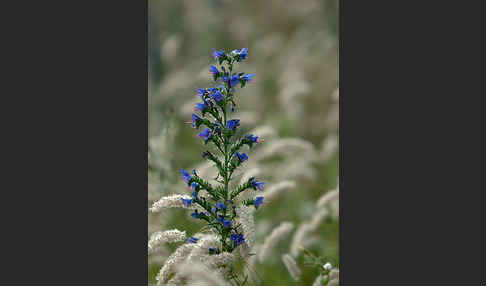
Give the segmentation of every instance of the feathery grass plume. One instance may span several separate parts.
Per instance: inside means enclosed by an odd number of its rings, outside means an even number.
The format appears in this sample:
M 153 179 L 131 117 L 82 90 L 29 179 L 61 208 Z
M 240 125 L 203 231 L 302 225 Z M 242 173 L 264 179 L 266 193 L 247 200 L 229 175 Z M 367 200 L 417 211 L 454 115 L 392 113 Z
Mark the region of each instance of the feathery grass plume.
M 242 175 L 240 180 L 240 184 L 242 184 L 246 182 L 252 177 L 254 177 L 260 174 L 261 173 L 261 169 L 257 167 L 253 168 L 248 170 Z
M 315 158 L 315 154 L 316 152 L 313 144 L 303 139 L 297 138 L 280 138 L 269 143 L 253 153 L 253 157 L 258 161 L 280 154 L 285 154 L 295 156 L 300 155 L 304 152 L 310 158 Z
M 188 208 L 183 204 L 181 199 L 189 200 L 192 197 L 185 195 L 175 194 L 167 196 L 163 197 L 154 203 L 150 209 L 150 211 L 155 212 L 159 212 L 164 209 L 171 208 Z
M 245 238 L 245 242 L 244 242 L 247 246 L 251 248 L 253 246 L 255 238 L 255 226 L 254 219 L 253 215 L 254 209 L 248 206 L 241 206 L 236 209 L 236 212 L 238 215 L 237 223 L 240 224 Z
M 333 279 L 335 280 L 330 280 L 328 284 L 326 285 L 329 286 L 338 286 L 339 284 L 339 280 L 337 279 Z
M 262 262 L 270 255 L 271 251 L 279 241 L 289 234 L 292 229 L 294 228 L 294 224 L 290 222 L 282 222 L 278 227 L 274 228 L 271 234 L 265 238 L 263 245 L 258 255 L 258 258 L 260 262 Z
M 163 242 L 167 242 L 170 243 L 174 242 L 178 242 L 186 240 L 186 232 L 184 231 L 180 231 L 176 229 L 172 229 L 174 230 L 168 230 L 163 232 L 161 231 L 156 232 L 152 234 L 148 243 L 148 253 L 151 253 L 157 250 Z
M 258 135 L 262 137 L 267 139 L 266 140 L 273 138 L 277 136 L 277 131 L 272 127 L 267 125 L 263 125 L 256 128 L 249 132 L 249 133 L 254 134 L 260 134 Z
M 302 223 L 297 229 L 292 239 L 290 250 L 290 253 L 295 257 L 297 257 L 309 233 L 315 231 L 319 225 L 329 213 L 328 209 L 322 208 L 317 210 L 317 211 L 312 217 L 310 222 Z
M 292 256 L 288 254 L 284 254 L 283 256 L 282 254 L 282 260 L 286 267 L 292 278 L 297 281 L 300 279 L 301 271 L 299 267 L 297 266 L 296 262 Z
M 337 135 L 333 134 L 332 134 L 328 136 L 323 141 L 321 145 L 321 149 L 320 154 L 321 159 L 324 163 L 330 160 L 332 156 L 337 150 L 339 146 L 338 143 L 338 139 Z
M 322 195 L 318 200 L 316 204 L 317 207 L 322 207 L 328 203 L 339 198 L 339 190 L 337 187 L 336 189 L 329 191 Z
M 197 285 L 218 286 L 225 286 L 227 285 L 222 276 L 217 272 L 209 268 L 204 264 L 200 262 L 185 262 L 177 267 L 178 273 L 183 276 L 188 278 L 187 281 L 188 285 L 194 285 L 198 283 Z
M 164 265 L 160 270 L 156 277 L 157 282 L 158 281 L 157 285 L 162 285 L 169 277 L 171 273 L 173 273 L 177 265 L 183 262 L 187 257 L 195 246 L 194 244 L 183 244 L 176 249 L 175 252 L 170 255 L 167 259 Z
M 270 187 L 266 190 L 264 192 L 265 198 L 269 201 L 270 201 L 275 197 L 282 194 L 285 191 L 293 188 L 296 186 L 296 182 L 292 180 L 286 180 L 275 184 Z

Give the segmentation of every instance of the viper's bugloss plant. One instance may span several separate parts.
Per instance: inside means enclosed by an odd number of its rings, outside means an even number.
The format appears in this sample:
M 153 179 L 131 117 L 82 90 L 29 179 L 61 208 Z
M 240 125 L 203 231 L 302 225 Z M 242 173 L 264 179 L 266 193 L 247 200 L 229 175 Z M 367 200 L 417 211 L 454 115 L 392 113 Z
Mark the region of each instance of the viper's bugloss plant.
M 204 145 L 212 145 L 217 149 L 212 152 L 208 149 L 202 153 L 202 157 L 213 162 L 218 169 L 218 178 L 219 186 L 214 186 L 199 176 L 195 169 L 190 174 L 183 169 L 180 170 L 182 178 L 189 188 L 193 190 L 191 199 L 180 198 L 182 203 L 185 207 L 197 206 L 201 211 L 195 208 L 191 215 L 194 219 L 205 221 L 209 227 L 220 239 L 220 247 L 208 249 L 208 253 L 215 254 L 226 252 L 232 252 L 240 245 L 246 241 L 240 224 L 236 221 L 237 215 L 235 199 L 245 191 L 261 191 L 265 184 L 253 177 L 231 190 L 230 182 L 235 171 L 248 159 L 248 155 L 240 151 L 245 145 L 251 148 L 257 143 L 261 142 L 257 135 L 251 134 L 239 135 L 240 119 L 230 119 L 231 114 L 235 109 L 237 99 L 235 93 L 237 87 L 243 88 L 255 75 L 242 72 L 237 72 L 233 70 L 235 64 L 248 58 L 248 50 L 245 48 L 228 53 L 222 50 L 213 49 L 212 56 L 217 62 L 217 66 L 211 64 L 209 71 L 213 78 L 214 83 L 213 87 L 197 89 L 197 95 L 201 101 L 197 103 L 194 110 L 200 114 L 193 113 L 190 122 L 193 128 L 200 129 L 197 136 L 201 138 Z M 263 203 L 263 195 L 253 199 L 243 200 L 242 204 L 259 208 Z M 209 196 L 200 196 L 199 193 L 204 190 Z

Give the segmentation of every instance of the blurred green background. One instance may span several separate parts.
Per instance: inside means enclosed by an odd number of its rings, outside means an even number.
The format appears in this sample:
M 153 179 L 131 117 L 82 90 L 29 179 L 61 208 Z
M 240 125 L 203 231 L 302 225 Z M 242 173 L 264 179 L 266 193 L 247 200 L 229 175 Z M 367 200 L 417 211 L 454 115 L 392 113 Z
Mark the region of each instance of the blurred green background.
M 237 93 L 237 109 L 233 118 L 241 118 L 242 131 L 268 125 L 276 134 L 270 133 L 274 141 L 280 138 L 297 138 L 310 142 L 315 150 L 305 153 L 285 152 L 259 163 L 264 169 L 262 177 L 267 183 L 266 188 L 284 178 L 297 181 L 297 187 L 283 194 L 260 210 L 255 216 L 257 228 L 257 241 L 262 242 L 265 236 L 282 221 L 290 221 L 297 225 L 310 219 L 316 200 L 323 194 L 336 187 L 339 173 L 337 146 L 333 150 L 330 140 L 338 135 L 338 0 L 307 0 L 293 1 L 279 0 L 257 1 L 204 0 L 198 1 L 181 0 L 175 1 L 149 0 L 148 32 L 149 36 L 149 204 L 166 194 L 188 191 L 180 186 L 178 169 L 183 168 L 189 169 L 203 162 L 200 156 L 205 147 L 195 136 L 197 132 L 184 122 L 190 121 L 190 114 L 196 100 L 196 88 L 210 87 L 212 83 L 208 66 L 214 62 L 210 55 L 212 48 L 221 48 L 227 51 L 248 47 L 248 60 L 236 66 L 235 70 L 256 74 L 254 81 Z M 270 259 L 255 267 L 261 279 L 258 285 L 311 285 L 318 273 L 315 269 L 305 266 L 303 256 L 299 256 L 298 263 L 303 273 L 299 283 L 292 280 L 280 258 L 282 254 L 288 253 L 292 234 L 275 248 Z M 306 247 L 317 255 L 326 257 L 335 265 L 339 265 L 339 226 L 337 217 L 329 217 L 319 225 L 319 229 L 313 233 L 313 242 Z M 149 232 L 174 228 L 195 232 L 201 227 L 183 210 L 175 209 L 163 214 L 148 214 Z M 156 257 L 149 257 L 149 283 L 154 284 L 154 278 L 167 256 L 178 245 L 173 245 Z M 291 168 L 277 168 L 279 159 Z

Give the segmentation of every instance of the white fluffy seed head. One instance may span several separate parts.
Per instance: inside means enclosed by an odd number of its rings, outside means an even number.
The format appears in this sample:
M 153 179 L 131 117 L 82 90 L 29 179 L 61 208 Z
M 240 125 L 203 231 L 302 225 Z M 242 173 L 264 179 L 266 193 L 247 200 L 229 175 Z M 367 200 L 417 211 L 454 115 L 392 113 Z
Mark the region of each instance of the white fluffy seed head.
M 162 285 L 169 276 L 169 275 L 175 271 L 175 267 L 179 264 L 183 262 L 187 257 L 195 246 L 195 244 L 189 243 L 179 246 L 175 251 L 175 252 L 168 257 L 164 265 L 160 270 L 156 278 L 157 282 L 158 281 L 157 285 Z
M 278 227 L 274 228 L 271 234 L 265 238 L 262 248 L 260 250 L 258 258 L 260 262 L 262 262 L 268 257 L 272 250 L 279 241 L 287 236 L 294 227 L 293 223 L 289 222 L 282 222 Z
M 182 203 L 181 198 L 187 199 L 191 199 L 191 197 L 186 195 L 175 194 L 163 197 L 154 203 L 150 209 L 150 211 L 155 212 L 159 212 L 164 209 L 171 208 L 185 208 L 185 207 Z
M 254 245 L 255 237 L 255 226 L 253 214 L 254 210 L 254 206 L 245 206 L 243 205 L 239 207 L 236 210 L 238 217 L 236 221 L 237 223 L 241 224 L 242 231 L 245 239 L 245 244 L 250 248 Z
M 326 208 L 322 208 L 317 210 L 317 211 L 311 219 L 312 221 L 301 224 L 297 229 L 292 239 L 290 251 L 293 256 L 296 257 L 299 255 L 301 248 L 305 243 L 306 239 L 311 232 L 315 231 L 324 218 L 328 216 L 329 212 Z
M 318 199 L 317 204 L 316 202 L 317 207 L 321 207 L 334 200 L 337 200 L 339 197 L 339 190 L 337 187 L 336 189 L 329 191 L 325 193 Z
M 264 191 L 263 193 L 266 201 L 270 201 L 277 196 L 282 194 L 283 192 L 293 188 L 296 186 L 296 182 L 292 180 L 285 180 L 278 183 L 274 184 L 273 184 Z M 258 195 L 254 197 L 261 196 L 259 195 Z
M 159 231 L 155 232 L 152 234 L 148 243 L 148 253 L 152 253 L 158 249 L 163 243 L 164 242 L 172 243 L 173 242 L 178 242 L 186 240 L 186 232 L 184 231 L 180 231 L 176 229 L 172 229 L 174 230 L 163 231 L 165 232 Z
M 338 137 L 334 134 L 327 136 L 326 138 L 322 143 L 320 152 L 320 156 L 323 163 L 327 162 L 337 150 L 338 148 Z
M 244 184 L 252 177 L 254 177 L 260 174 L 261 172 L 261 170 L 257 167 L 250 169 L 245 172 L 242 176 L 240 180 L 240 184 Z
M 198 262 L 191 262 L 187 261 L 177 267 L 178 273 L 188 279 L 188 285 L 197 285 L 220 286 L 225 286 L 226 284 L 222 276 L 217 272 L 212 269 L 208 268 L 205 264 Z
M 283 256 L 282 254 L 282 260 L 290 274 L 293 279 L 297 281 L 300 279 L 301 271 L 299 267 L 297 266 L 296 262 L 292 256 L 288 254 L 284 254 Z

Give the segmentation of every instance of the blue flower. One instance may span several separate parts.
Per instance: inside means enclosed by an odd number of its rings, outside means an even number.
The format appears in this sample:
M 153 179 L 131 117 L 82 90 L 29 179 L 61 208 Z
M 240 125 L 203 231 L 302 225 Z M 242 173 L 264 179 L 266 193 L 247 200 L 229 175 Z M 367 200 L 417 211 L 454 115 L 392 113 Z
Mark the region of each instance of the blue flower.
M 212 76 L 217 75 L 221 72 L 213 65 L 211 65 L 210 68 L 210 73 L 214 75 Z
M 195 198 L 197 198 L 198 193 L 195 191 L 193 193 L 192 191 L 192 196 Z
M 231 130 L 232 130 L 241 124 L 239 124 L 240 120 L 238 119 L 233 119 L 235 120 L 231 120 L 227 121 L 226 126 L 226 128 L 230 129 Z
M 191 179 L 191 177 L 189 173 L 188 173 L 183 169 L 180 170 L 182 179 L 188 184 L 190 179 Z
M 226 209 L 226 206 L 224 202 L 220 203 L 216 203 L 216 205 L 215 206 L 220 209 Z
M 208 107 L 209 106 L 205 103 L 196 103 L 196 105 L 195 109 L 198 110 L 202 111 Z
M 191 236 L 188 240 L 189 243 L 196 243 L 199 239 L 195 237 L 193 237 Z
M 250 82 L 255 75 L 256 74 L 246 74 L 242 76 L 241 75 L 241 79 L 245 80 L 246 82 Z
M 245 240 L 243 234 L 231 234 L 230 239 L 233 241 L 238 245 L 239 245 L 245 242 Z
M 262 141 L 259 141 L 258 136 L 255 136 L 251 134 L 249 135 L 247 135 L 246 138 L 247 139 L 254 143 L 259 143 Z
M 240 162 L 243 162 L 247 160 L 248 158 L 248 156 L 244 153 L 235 152 L 235 156 L 237 157 Z
M 235 106 L 233 102 L 231 105 L 231 112 L 234 112 L 235 110 Z
M 198 134 L 198 136 L 202 138 L 206 141 L 211 137 L 211 130 L 207 128 L 206 127 L 203 131 Z
M 192 120 L 191 118 L 192 123 L 192 127 L 195 128 L 196 128 L 198 123 L 202 120 L 199 116 L 193 113 L 192 114 Z
M 186 207 L 190 207 L 193 201 L 193 199 L 187 199 L 181 198 L 181 200 L 184 206 Z
M 198 88 L 197 90 L 198 96 L 202 97 L 205 93 L 206 93 L 208 92 L 204 89 Z
M 258 188 L 258 190 L 262 190 L 263 186 L 264 186 L 264 182 L 260 182 L 256 181 L 254 177 L 251 177 L 253 178 L 249 178 L 251 179 L 249 180 L 251 184 L 254 188 Z
M 209 248 L 209 254 L 212 254 L 217 253 L 217 249 L 215 248 Z
M 200 217 L 199 216 L 202 214 L 198 213 L 197 209 L 196 208 L 192 214 L 191 212 L 191 217 L 196 218 L 196 219 Z
M 192 182 L 190 186 L 191 189 L 195 189 L 196 186 L 198 186 L 198 183 L 194 182 Z
M 221 93 L 217 88 L 216 91 L 210 94 L 210 97 L 214 100 L 215 100 L 219 102 L 222 98 L 223 100 L 223 95 Z
M 214 215 L 218 210 L 216 207 L 212 207 L 211 210 L 211 211 Z
M 212 55 L 214 59 L 219 59 L 217 58 L 221 57 L 225 55 L 225 52 L 224 51 L 220 49 L 220 51 L 217 51 L 214 47 L 213 49 L 213 53 Z
M 224 227 L 228 228 L 231 227 L 231 220 L 224 220 L 223 217 L 219 217 L 218 220 L 218 221 L 222 223 Z
M 238 84 L 238 83 L 240 79 L 239 75 L 232 75 L 231 79 L 230 80 L 230 87 L 233 87 Z
M 247 57 L 248 53 L 248 49 L 246 48 L 242 48 L 240 52 L 239 51 L 240 59 L 245 60 Z
M 256 197 L 254 201 L 255 208 L 258 208 L 262 203 L 263 205 L 263 201 L 264 197 L 260 196 L 262 197 Z

